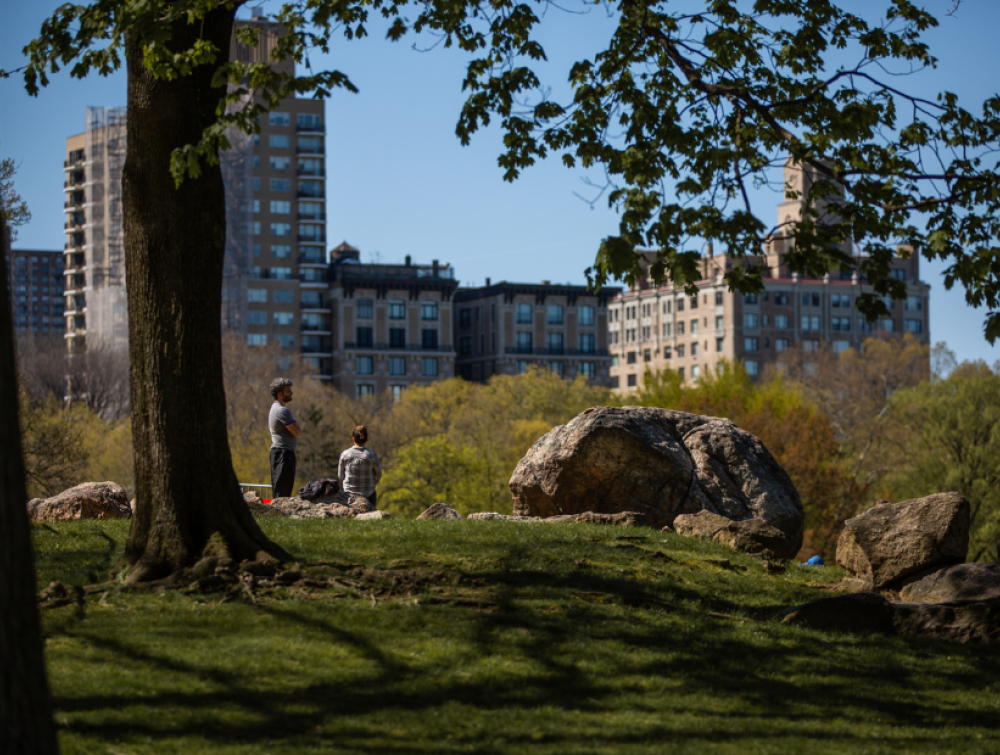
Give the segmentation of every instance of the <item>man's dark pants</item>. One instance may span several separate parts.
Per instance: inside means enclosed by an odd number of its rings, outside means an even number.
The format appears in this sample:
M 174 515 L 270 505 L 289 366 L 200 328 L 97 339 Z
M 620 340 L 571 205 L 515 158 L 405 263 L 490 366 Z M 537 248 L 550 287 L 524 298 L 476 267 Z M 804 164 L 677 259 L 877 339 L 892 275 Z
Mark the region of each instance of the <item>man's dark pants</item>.
M 282 448 L 270 448 L 270 460 L 273 496 L 275 498 L 291 496 L 294 482 L 296 467 L 296 456 L 294 450 Z

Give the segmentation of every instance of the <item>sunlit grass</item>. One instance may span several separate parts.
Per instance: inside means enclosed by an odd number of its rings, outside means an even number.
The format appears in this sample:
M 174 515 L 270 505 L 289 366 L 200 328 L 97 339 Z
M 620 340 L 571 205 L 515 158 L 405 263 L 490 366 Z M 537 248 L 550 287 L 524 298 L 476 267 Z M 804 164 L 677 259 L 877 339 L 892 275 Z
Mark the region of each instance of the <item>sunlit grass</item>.
M 640 529 L 498 522 L 298 521 L 267 519 L 261 525 L 305 565 L 323 561 L 380 569 L 456 571 L 464 575 L 460 585 L 436 591 L 423 587 L 389 597 L 355 593 L 274 591 L 257 599 L 221 601 L 219 594 L 115 594 L 44 612 L 49 670 L 64 753 L 520 753 L 694 753 L 993 752 L 1000 715 L 1000 653 L 996 648 L 903 638 L 831 634 L 779 624 L 778 608 L 827 594 L 810 586 L 840 577 L 838 569 L 791 566 L 782 574 L 768 574 L 758 560 L 706 542 Z M 35 527 L 39 582 L 87 583 L 104 577 L 120 555 L 128 524 L 89 522 Z M 457 595 L 482 599 L 479 606 L 434 601 Z

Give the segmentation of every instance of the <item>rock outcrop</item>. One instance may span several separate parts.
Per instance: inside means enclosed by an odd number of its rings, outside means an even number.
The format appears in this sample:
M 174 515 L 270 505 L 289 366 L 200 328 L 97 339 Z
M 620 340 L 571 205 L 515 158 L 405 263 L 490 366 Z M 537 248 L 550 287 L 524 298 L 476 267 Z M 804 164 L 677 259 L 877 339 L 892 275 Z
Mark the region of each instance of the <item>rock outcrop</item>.
M 778 549 L 783 557 L 792 557 L 801 546 L 804 515 L 799 495 L 787 474 L 758 439 L 725 419 L 645 407 L 595 407 L 539 438 L 517 466 L 510 480 L 514 515 L 547 517 L 592 511 L 611 515 L 632 510 L 644 514 L 651 525 L 658 528 L 672 524 L 677 516 L 707 511 L 732 521 L 759 520 L 783 534 L 784 544 Z
M 113 482 L 86 482 L 64 491 L 53 497 L 46 499 L 33 499 L 27 503 L 28 516 L 32 521 L 49 522 L 70 521 L 84 519 L 129 519 L 132 515 L 132 509 L 127 492 L 123 487 Z
M 367 498 L 349 493 L 343 492 L 310 501 L 299 497 L 288 497 L 273 499 L 269 505 L 262 504 L 245 495 L 243 500 L 247 500 L 251 512 L 258 516 L 284 516 L 295 519 L 318 518 L 354 518 L 361 514 L 374 512 L 375 508 Z
M 899 592 L 900 601 L 908 603 L 935 603 L 1000 598 L 1000 564 L 992 563 L 971 563 L 945 567 L 907 581 Z
M 677 534 L 710 540 L 753 555 L 769 559 L 791 558 L 796 554 L 790 551 L 790 545 L 784 533 L 760 519 L 734 520 L 704 510 L 695 514 L 683 514 L 676 517 L 673 524 L 673 528 Z
M 936 566 L 945 566 L 964 562 L 968 551 L 970 519 L 969 503 L 959 493 L 940 493 L 923 498 L 876 506 L 846 522 L 838 542 L 836 555 L 837 563 L 866 582 L 870 589 L 882 589 L 891 586 L 906 577 Z
M 801 624 L 815 628 L 854 632 L 896 633 L 963 642 L 1000 642 L 1000 598 L 928 604 L 892 603 L 880 594 L 868 592 L 821 599 L 788 609 L 784 614 L 783 622 Z
M 463 519 L 462 515 L 456 510 L 447 504 L 439 502 L 433 504 L 429 507 L 416 518 L 419 520 L 433 519 L 440 520 L 459 520 Z

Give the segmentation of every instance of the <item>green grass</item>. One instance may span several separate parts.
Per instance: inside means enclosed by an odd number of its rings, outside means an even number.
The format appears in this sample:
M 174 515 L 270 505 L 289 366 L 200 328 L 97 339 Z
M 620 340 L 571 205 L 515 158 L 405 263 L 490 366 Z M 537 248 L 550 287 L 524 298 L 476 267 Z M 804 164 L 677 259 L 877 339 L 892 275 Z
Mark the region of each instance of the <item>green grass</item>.
M 1000 706 L 1000 649 L 911 638 L 834 634 L 779 624 L 778 608 L 828 594 L 811 586 L 841 577 L 839 569 L 791 566 L 782 574 L 768 574 L 759 561 L 717 545 L 648 530 L 498 522 L 298 521 L 265 519 L 263 527 L 306 565 L 343 578 L 348 587 L 302 591 L 261 585 L 255 595 L 185 592 L 115 593 L 43 612 L 49 670 L 63 753 L 146 753 L 524 753 L 996 753 Z M 39 586 L 54 580 L 76 585 L 103 579 L 120 554 L 128 523 L 87 522 L 35 526 Z

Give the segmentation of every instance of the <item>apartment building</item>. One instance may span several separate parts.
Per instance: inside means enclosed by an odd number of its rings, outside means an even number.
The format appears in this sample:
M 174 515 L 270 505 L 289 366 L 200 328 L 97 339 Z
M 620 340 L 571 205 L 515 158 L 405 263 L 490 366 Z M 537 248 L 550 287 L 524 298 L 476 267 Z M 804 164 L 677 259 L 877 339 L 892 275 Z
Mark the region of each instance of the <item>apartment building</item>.
M 13 326 L 17 336 L 30 335 L 37 339 L 62 338 L 65 329 L 64 298 L 63 252 L 59 250 L 23 250 L 15 249 L 5 256 Z
M 222 321 L 225 328 L 245 334 L 250 344 L 278 343 L 289 350 L 301 350 L 303 313 L 314 314 L 311 306 L 327 287 L 324 103 L 320 100 L 291 97 L 261 119 L 260 133 L 251 136 L 236 132 L 226 134 L 234 147 L 220 155 L 226 188 L 227 242 L 224 268 Z M 84 348 L 88 337 L 125 345 L 128 339 L 121 209 L 121 177 L 127 135 L 126 108 L 87 108 L 85 132 L 66 139 L 65 179 L 66 240 L 65 255 L 66 339 L 71 351 Z M 236 24 L 260 29 L 256 49 L 232 39 L 231 57 L 246 62 L 268 62 L 283 29 L 259 15 Z M 294 73 L 293 62 L 276 64 Z
M 858 295 L 872 290 L 858 270 L 847 273 L 837 270 L 819 279 L 808 279 L 790 271 L 782 259 L 789 237 L 779 235 L 769 240 L 762 255 L 746 261 L 765 266 L 764 290 L 760 294 L 744 295 L 730 293 L 722 277 L 738 261 L 726 255 L 713 255 L 711 249 L 701 261 L 701 278 L 696 284 L 699 292 L 693 296 L 667 282 L 658 285 L 644 278 L 609 304 L 609 346 L 612 356 L 611 385 L 627 393 L 640 387 L 645 370 L 676 369 L 684 379 L 696 380 L 704 371 L 713 369 L 720 359 L 743 361 L 750 376 L 757 376 L 785 350 L 796 346 L 811 352 L 828 343 L 838 353 L 873 337 L 899 337 L 907 331 L 924 343 L 929 343 L 929 285 L 920 280 L 920 258 L 901 246 L 891 264 L 891 276 L 907 283 L 908 295 L 904 301 L 885 300 L 890 315 L 870 324 L 853 306 Z M 790 163 L 785 166 L 786 184 L 792 192 L 801 192 L 813 178 Z M 781 223 L 794 223 L 802 214 L 801 200 L 793 197 L 778 206 Z
M 414 264 L 408 255 L 403 264 L 360 263 L 360 251 L 345 242 L 331 251 L 326 308 L 309 310 L 311 329 L 302 337 L 311 339 L 303 346 L 320 374 L 330 377 L 335 387 L 346 395 L 361 396 L 389 391 L 397 398 L 406 387 L 426 384 L 455 375 L 455 351 L 453 343 L 453 300 L 458 286 L 452 267 L 435 260 L 429 265 Z M 313 303 L 324 303 L 320 296 Z
M 583 286 L 552 284 L 547 281 L 535 284 L 501 282 L 493 285 L 487 280 L 485 287 L 460 289 L 455 296 L 455 307 L 457 311 L 456 338 L 458 346 L 457 373 L 465 379 L 484 382 L 496 374 L 523 374 L 531 364 L 551 370 L 569 380 L 580 374 L 600 385 L 612 385 L 611 358 L 608 349 L 608 305 L 620 289 L 607 287 L 595 294 Z

